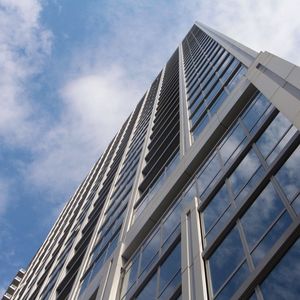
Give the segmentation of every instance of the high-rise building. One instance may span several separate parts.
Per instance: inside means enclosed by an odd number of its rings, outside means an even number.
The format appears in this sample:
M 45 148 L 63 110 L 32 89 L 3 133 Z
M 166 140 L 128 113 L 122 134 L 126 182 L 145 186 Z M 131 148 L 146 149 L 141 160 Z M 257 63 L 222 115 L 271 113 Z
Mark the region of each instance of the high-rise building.
M 24 269 L 20 269 L 17 273 L 8 287 L 2 299 L 4 300 L 8 300 L 11 299 L 16 290 L 20 283 L 26 271 Z
M 299 278 L 300 274 L 300 145 L 300 68 L 268 52 L 256 52 L 202 24 L 196 22 L 150 86 L 132 113 L 64 208 L 43 244 L 34 257 L 12 299 L 87 299 L 143 299 L 298 299 L 300 294 Z

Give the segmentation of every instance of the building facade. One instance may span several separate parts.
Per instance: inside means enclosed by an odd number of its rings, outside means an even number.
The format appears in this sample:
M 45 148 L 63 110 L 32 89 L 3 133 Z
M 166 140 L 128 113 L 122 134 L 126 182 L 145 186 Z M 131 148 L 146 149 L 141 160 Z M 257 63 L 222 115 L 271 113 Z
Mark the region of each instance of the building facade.
M 11 299 L 20 283 L 26 271 L 24 269 L 20 269 L 17 273 L 16 275 L 11 282 L 6 291 L 2 299 L 4 300 L 8 300 Z
M 299 299 L 300 289 L 297 280 L 300 275 L 300 171 L 300 68 L 268 52 L 256 52 L 202 24 L 196 22 L 144 95 L 132 113 L 64 208 L 43 244 L 34 257 L 12 299 L 88 299 L 150 299 Z

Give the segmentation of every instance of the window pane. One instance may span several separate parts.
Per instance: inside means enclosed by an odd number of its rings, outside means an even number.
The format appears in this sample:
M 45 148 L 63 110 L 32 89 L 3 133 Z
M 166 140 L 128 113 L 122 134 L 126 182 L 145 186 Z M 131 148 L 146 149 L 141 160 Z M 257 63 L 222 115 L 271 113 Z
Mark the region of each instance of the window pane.
M 270 102 L 261 94 L 260 93 L 257 97 L 247 110 L 243 117 L 243 122 L 250 132 L 251 131 L 256 127 L 257 127 L 260 122 L 261 118 L 265 113 L 270 106 Z
M 241 222 L 243 226 L 246 237 L 250 250 L 252 249 L 257 242 L 262 236 L 273 222 L 279 214 L 284 208 L 284 206 L 278 195 L 270 182 L 263 191 L 258 197 L 245 214 L 241 219 Z
M 234 159 L 241 149 L 245 143 L 246 137 L 244 132 L 240 126 L 237 126 L 230 132 L 223 142 L 220 147 L 220 152 L 223 159 L 224 164 L 226 165 L 229 161 Z
M 179 243 L 173 250 L 169 256 L 164 262 L 161 266 L 160 270 L 159 287 L 160 293 L 162 293 L 168 284 L 178 272 L 181 268 L 181 244 Z M 173 286 L 174 290 L 177 286 Z
M 226 300 L 230 299 L 244 281 L 247 277 L 249 273 L 249 270 L 246 262 L 242 264 L 242 265 L 238 270 L 232 277 L 222 290 L 217 296 L 216 299 L 220 300 L 222 299 Z
M 212 115 L 216 113 L 219 108 L 223 103 L 224 101 L 227 97 L 227 93 L 223 88 L 223 90 L 218 96 L 215 100 L 213 104 L 210 109 L 210 112 Z
M 222 76 L 222 79 L 225 83 L 231 75 L 233 71 L 234 71 L 238 64 L 238 62 L 235 58 L 231 63 L 228 68 Z
M 209 118 L 207 112 L 194 130 L 193 133 L 193 135 L 196 137 L 198 137 L 204 129 L 208 123 L 209 122 Z
M 236 226 L 228 235 L 217 249 L 209 259 L 209 264 L 212 284 L 214 295 L 218 291 L 221 286 L 234 270 L 242 260 L 244 258 L 244 254 L 240 238 L 239 233 Z
M 209 163 L 207 164 L 201 169 L 200 174 L 197 180 L 200 195 L 200 199 L 203 194 L 208 187 L 214 181 L 221 170 L 221 164 L 219 159 L 216 153 L 215 153 Z
M 83 294 L 83 293 L 86 289 L 90 281 L 91 269 L 86 275 L 81 284 L 79 295 Z
M 142 252 L 141 267 L 140 272 L 141 274 L 148 265 L 153 261 L 154 257 L 158 255 L 158 253 L 160 245 L 160 231 L 156 231 L 151 239 L 148 243 L 144 248 Z
M 258 140 L 257 145 L 265 158 L 268 158 L 277 144 L 287 133 L 291 126 L 291 124 L 288 119 L 284 117 L 281 113 L 279 113 Z M 276 153 L 280 153 L 279 152 L 289 140 L 290 139 L 284 139 L 285 143 L 284 144 L 280 144 L 280 149 L 276 149 Z M 269 161 L 270 164 L 274 159 L 276 155 L 272 155 L 272 157 Z M 295 133 L 295 129 L 291 131 Z
M 228 90 L 231 91 L 235 88 L 235 87 L 240 81 L 241 77 L 245 75 L 247 71 L 247 69 L 245 67 L 241 66 L 238 70 L 236 74 L 234 76 L 230 81 L 227 86 Z
M 264 296 L 264 299 L 268 300 L 279 299 L 284 300 L 299 299 L 300 291 L 299 279 L 300 277 L 300 238 L 295 244 L 294 244 L 268 276 L 261 285 L 261 289 Z
M 206 101 L 207 106 L 210 107 L 210 105 L 212 101 L 215 97 L 222 87 L 221 83 L 218 81 L 217 83 L 211 91 L 207 96 Z
M 222 230 L 229 219 L 230 216 L 232 215 L 233 207 L 231 204 L 225 211 L 215 225 L 210 229 L 205 238 L 205 243 L 207 244 L 211 242 L 220 232 Z
M 163 242 L 162 248 L 164 249 L 168 248 L 169 245 L 174 239 L 178 234 L 180 230 L 181 211 L 181 206 L 177 205 L 172 211 L 169 215 L 166 220 L 162 225 L 162 244 Z
M 248 182 L 258 169 L 260 167 L 260 163 L 256 155 L 253 150 L 250 150 L 249 152 L 244 158 L 235 170 L 230 177 L 230 180 L 232 185 L 232 189 L 235 196 L 237 196 L 242 189 Z
M 217 219 L 226 209 L 230 204 L 230 202 L 228 193 L 225 183 L 223 186 L 210 202 L 203 212 L 203 216 L 205 228 L 206 233 L 210 228 L 217 220 Z
M 199 106 L 201 107 L 198 107 L 196 113 L 192 116 L 191 120 L 193 126 L 196 122 L 206 109 L 206 106 L 204 102 L 201 102 L 203 103 Z
M 107 258 L 112 254 L 115 249 L 116 248 L 119 236 L 119 233 L 117 234 L 116 235 L 110 243 L 107 251 L 107 255 L 106 259 Z
M 136 298 L 138 300 L 143 300 L 148 299 L 150 300 L 155 299 L 156 294 L 157 278 L 157 273 L 155 273 L 150 280 L 139 294 Z
M 160 296 L 159 299 L 164 300 L 170 299 L 170 298 L 175 292 L 181 282 L 181 274 L 180 270 L 179 270 L 176 275 L 171 281 L 168 285 L 164 290 Z M 177 298 L 180 299 L 182 298 Z
M 279 219 L 276 223 L 260 243 L 255 249 L 252 254 L 252 257 L 255 265 L 258 265 L 260 261 L 264 258 L 267 253 L 282 235 L 291 223 L 292 221 L 290 217 L 286 211 Z
M 293 153 L 291 156 L 285 163 L 276 175 L 276 177 L 280 183 L 282 188 L 284 191 L 289 200 L 292 201 L 299 192 L 300 190 L 300 173 L 299 169 L 300 163 L 300 146 L 298 146 L 298 147 Z
M 193 183 L 187 187 L 185 192 L 183 194 L 179 203 L 179 204 L 181 207 L 181 209 L 184 209 L 187 205 L 189 203 L 192 201 L 193 201 L 194 197 L 198 196 L 197 195 L 196 185 L 196 181 L 193 181 Z

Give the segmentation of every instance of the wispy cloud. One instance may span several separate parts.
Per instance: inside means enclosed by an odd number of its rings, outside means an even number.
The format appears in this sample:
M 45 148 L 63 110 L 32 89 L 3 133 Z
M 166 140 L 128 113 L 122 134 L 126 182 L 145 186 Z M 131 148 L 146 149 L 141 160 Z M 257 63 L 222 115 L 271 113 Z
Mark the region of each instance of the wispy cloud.
M 16 146 L 27 142 L 32 137 L 35 130 L 31 118 L 34 113 L 34 106 L 29 103 L 30 92 L 26 84 L 34 75 L 41 71 L 44 57 L 49 54 L 51 47 L 51 33 L 42 27 L 39 21 L 39 17 L 41 9 L 40 1 L 34 0 L 19 1 L 17 0 L 0 0 L 0 66 L 1 70 L 0 85 L 1 92 L 0 97 L 1 106 L 0 113 L 0 135 L 5 142 Z
M 300 65 L 300 59 L 298 53 L 300 42 L 300 20 L 297 11 L 300 3 L 296 0 L 288 0 L 284 1 L 274 0 L 267 0 L 263 1 L 255 0 L 251 1 L 245 0 L 216 1 L 212 2 L 207 0 L 202 1 L 191 1 L 194 11 L 193 16 L 200 21 L 232 37 L 257 51 L 262 51 L 266 50 Z
M 73 78 L 63 86 L 60 92 L 63 103 L 63 113 L 61 118 L 41 139 L 41 143 L 34 151 L 36 154 L 36 160 L 26 168 L 26 173 L 29 181 L 39 187 L 46 188 L 51 195 L 64 195 L 67 190 L 85 176 L 87 169 L 96 159 L 105 145 L 107 145 L 115 133 L 116 127 L 119 127 L 129 114 L 139 96 L 133 82 L 127 78 L 123 70 L 117 67 L 113 67 L 107 69 L 89 72 L 85 75 Z M 67 199 L 51 199 L 57 202 L 65 201 Z

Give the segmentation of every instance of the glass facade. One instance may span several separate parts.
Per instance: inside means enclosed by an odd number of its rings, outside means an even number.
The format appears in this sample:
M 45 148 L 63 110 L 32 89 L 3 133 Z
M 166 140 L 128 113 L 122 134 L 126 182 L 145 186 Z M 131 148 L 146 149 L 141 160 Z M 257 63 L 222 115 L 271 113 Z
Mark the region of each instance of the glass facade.
M 200 217 L 202 225 L 204 249 L 207 273 L 209 280 L 209 294 L 211 299 L 230 299 L 243 283 L 256 269 L 272 251 L 274 246 L 292 224 L 296 217 L 297 212 L 296 205 L 299 194 L 299 187 L 298 174 L 294 173 L 299 163 L 299 131 L 276 109 L 260 93 L 251 99 L 251 103 L 245 111 L 236 121 L 217 146 L 198 173 L 200 203 Z M 261 289 L 257 286 L 255 297 L 261 297 Z

